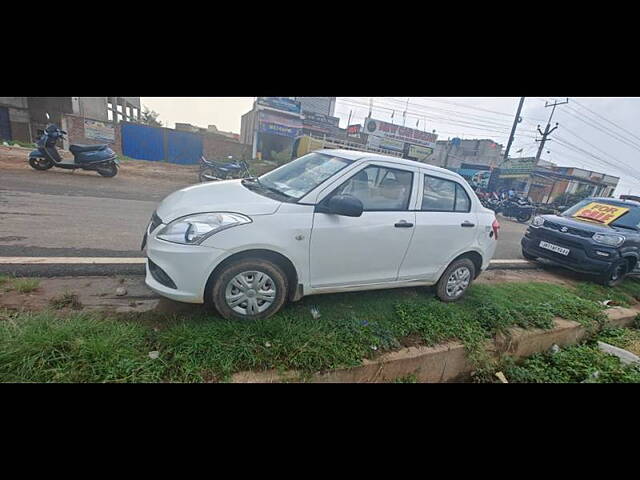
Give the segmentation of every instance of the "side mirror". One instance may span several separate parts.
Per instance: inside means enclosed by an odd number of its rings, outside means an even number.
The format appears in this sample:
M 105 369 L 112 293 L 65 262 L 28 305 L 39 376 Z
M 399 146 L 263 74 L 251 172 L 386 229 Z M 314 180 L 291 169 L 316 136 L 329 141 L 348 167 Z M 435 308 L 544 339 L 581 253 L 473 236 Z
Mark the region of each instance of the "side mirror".
M 326 213 L 352 217 L 359 217 L 362 215 L 364 208 L 362 202 L 355 197 L 348 195 L 336 195 L 329 200 L 324 211 Z

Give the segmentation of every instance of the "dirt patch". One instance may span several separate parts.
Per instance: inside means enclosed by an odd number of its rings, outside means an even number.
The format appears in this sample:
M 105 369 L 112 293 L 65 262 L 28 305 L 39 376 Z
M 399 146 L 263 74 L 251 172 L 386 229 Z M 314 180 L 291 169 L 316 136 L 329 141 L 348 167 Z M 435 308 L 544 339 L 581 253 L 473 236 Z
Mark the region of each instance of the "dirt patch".
M 21 293 L 12 288 L 10 279 L 0 287 L 0 308 L 23 311 L 36 311 L 55 307 L 81 309 L 89 311 L 94 310 L 106 310 L 125 313 L 132 312 L 142 312 L 151 310 L 157 307 L 159 300 L 155 294 L 147 288 L 141 276 L 128 276 L 126 277 L 72 277 L 40 278 L 38 287 L 35 291 L 28 293 Z M 125 295 L 121 296 L 116 295 L 116 289 L 123 287 L 127 290 Z M 73 301 L 67 302 L 60 301 L 66 298 Z
M 542 282 L 565 286 L 574 286 L 583 279 L 577 277 L 573 272 L 566 273 L 555 270 L 541 270 L 486 270 L 475 282 L 479 284 L 490 284 L 512 282 Z

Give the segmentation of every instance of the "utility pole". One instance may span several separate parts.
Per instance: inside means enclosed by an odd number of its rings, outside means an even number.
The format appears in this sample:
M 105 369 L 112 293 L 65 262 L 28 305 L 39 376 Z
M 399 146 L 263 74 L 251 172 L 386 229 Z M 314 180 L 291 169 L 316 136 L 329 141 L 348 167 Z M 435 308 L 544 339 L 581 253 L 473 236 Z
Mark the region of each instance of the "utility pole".
M 553 107 L 552 111 L 547 124 L 544 133 L 540 129 L 540 125 L 538 125 L 538 132 L 542 135 L 542 139 L 540 140 L 540 144 L 539 148 L 537 152 L 535 164 L 537 166 L 541 156 L 543 149 L 548 137 L 554 130 L 558 128 L 558 122 L 551 130 L 551 121 L 556 108 L 559 105 L 567 104 L 569 100 L 568 97 L 565 102 L 560 102 L 559 104 L 556 100 L 552 105 L 545 102 L 545 108 L 549 107 Z M 536 142 L 538 141 L 536 138 Z
M 511 134 L 506 148 L 503 159 L 503 163 L 507 161 L 508 157 L 514 138 L 518 123 L 522 122 L 520 116 L 522 109 L 524 103 L 525 97 L 521 97 L 516 115 L 514 121 L 512 128 Z
M 403 113 L 403 127 L 407 126 L 406 125 L 406 116 L 408 108 L 410 98 L 408 96 L 405 109 Z
M 535 158 L 534 171 L 537 166 L 541 156 L 543 149 L 548 137 L 554 130 L 558 128 L 558 122 L 551 130 L 551 121 L 554 113 L 557 106 L 569 103 L 568 97 L 565 102 L 558 103 L 556 100 L 552 105 L 545 102 L 545 108 L 549 107 L 553 107 L 553 108 L 544 132 L 540 131 L 540 125 L 536 126 L 538 131 L 542 136 L 542 139 L 540 141 L 540 145 Z M 531 187 L 533 180 L 532 176 L 527 189 L 527 197 L 528 197 Z M 552 193 L 555 186 L 555 181 L 552 189 L 548 196 L 547 201 L 548 201 Z M 536 138 L 536 142 L 538 141 Z

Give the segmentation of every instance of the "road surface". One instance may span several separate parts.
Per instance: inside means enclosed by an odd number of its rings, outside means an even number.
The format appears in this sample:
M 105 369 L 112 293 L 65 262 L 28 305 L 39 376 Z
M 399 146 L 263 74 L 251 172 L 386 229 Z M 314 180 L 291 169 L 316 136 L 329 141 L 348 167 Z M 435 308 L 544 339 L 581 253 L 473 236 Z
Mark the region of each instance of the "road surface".
M 12 256 L 115 257 L 140 257 L 141 240 L 151 215 L 161 200 L 173 191 L 195 183 L 196 173 L 157 176 L 150 172 L 148 176 L 123 171 L 113 179 L 102 178 L 93 172 L 73 171 L 54 169 L 43 172 L 32 170 L 24 163 L 5 164 L 0 158 L 0 257 Z M 520 241 L 526 226 L 499 216 L 501 228 L 495 259 L 521 259 Z

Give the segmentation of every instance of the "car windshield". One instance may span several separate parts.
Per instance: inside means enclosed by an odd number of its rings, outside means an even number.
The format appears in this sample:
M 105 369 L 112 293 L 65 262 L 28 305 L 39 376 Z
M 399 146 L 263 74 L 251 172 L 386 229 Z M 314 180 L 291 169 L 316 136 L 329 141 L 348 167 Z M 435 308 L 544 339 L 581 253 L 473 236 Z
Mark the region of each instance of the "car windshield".
M 636 230 L 640 229 L 640 207 L 628 203 L 608 201 L 600 199 L 585 199 L 562 213 L 562 216 L 569 217 L 602 224 L 608 224 L 615 227 L 631 229 Z M 587 212 L 581 213 L 582 209 L 592 203 L 597 203 L 619 208 L 628 208 L 628 211 L 609 223 L 604 219 L 592 216 Z
M 298 200 L 339 171 L 353 162 L 350 160 L 314 152 L 301 157 L 260 177 L 259 182 L 262 187 L 281 194 L 294 200 Z

